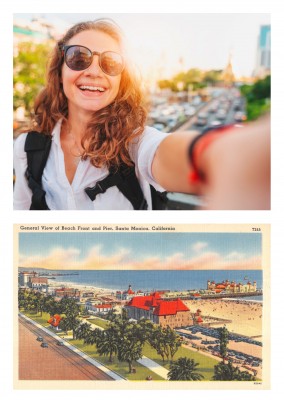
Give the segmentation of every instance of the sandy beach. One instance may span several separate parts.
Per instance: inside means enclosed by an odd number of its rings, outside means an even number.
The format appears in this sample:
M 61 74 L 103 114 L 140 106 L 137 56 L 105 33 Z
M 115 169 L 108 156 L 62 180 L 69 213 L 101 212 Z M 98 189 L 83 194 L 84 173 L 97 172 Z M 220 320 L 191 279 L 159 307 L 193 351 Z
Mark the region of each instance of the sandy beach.
M 218 325 L 211 325 L 215 327 L 223 326 L 225 323 L 229 331 L 251 337 L 257 337 L 257 340 L 261 341 L 262 331 L 262 303 L 244 300 L 214 299 L 204 299 L 199 301 L 191 300 L 184 300 L 184 303 L 189 307 L 191 312 L 195 313 L 197 309 L 201 309 L 201 315 L 204 322 L 207 322 L 205 317 L 218 318 L 233 321 L 221 323 Z M 104 288 L 58 281 L 49 281 L 50 287 L 51 290 L 62 286 L 79 289 L 82 293 L 87 292 L 94 292 L 94 296 L 109 296 L 114 295 L 117 289 L 108 289 Z
M 206 316 L 220 318 L 233 321 L 231 322 L 225 322 L 226 326 L 230 332 L 237 333 L 251 337 L 257 337 L 257 340 L 261 341 L 262 331 L 262 302 L 252 302 L 244 300 L 237 300 L 232 301 L 223 299 L 205 299 L 207 300 L 191 301 L 185 301 L 186 305 L 190 308 L 191 312 L 196 312 L 199 308 L 201 311 L 201 315 L 204 321 Z M 222 322 L 219 326 L 224 326 Z M 219 325 L 213 325 L 215 328 Z
M 63 287 L 70 288 L 74 288 L 80 290 L 82 293 L 87 292 L 93 292 L 97 295 L 98 294 L 110 295 L 115 292 L 119 289 L 108 289 L 100 287 L 97 287 L 89 285 L 78 284 L 67 282 L 63 282 L 59 281 L 49 280 L 49 284 L 50 290 L 55 289 L 57 289 Z

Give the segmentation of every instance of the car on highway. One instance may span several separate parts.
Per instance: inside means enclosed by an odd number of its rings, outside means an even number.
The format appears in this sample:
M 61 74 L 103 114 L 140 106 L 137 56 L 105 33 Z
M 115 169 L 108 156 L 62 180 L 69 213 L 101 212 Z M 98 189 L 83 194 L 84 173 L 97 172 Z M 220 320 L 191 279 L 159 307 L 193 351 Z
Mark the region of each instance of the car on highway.
M 36 340 L 40 342 L 43 342 L 43 338 L 40 336 L 38 336 Z
M 216 118 L 219 120 L 225 120 L 227 115 L 227 114 L 226 110 L 222 109 L 219 109 L 216 115 Z
M 246 120 L 247 118 L 245 114 L 245 113 L 242 112 L 242 111 L 238 111 L 234 114 L 234 118 L 236 122 L 242 122 Z
M 154 128 L 161 131 L 164 131 L 166 127 L 163 123 L 157 122 L 156 121 L 153 125 Z
M 214 120 L 210 122 L 210 127 L 217 127 L 222 125 L 222 121 L 218 120 Z
M 207 125 L 208 119 L 208 114 L 203 112 L 202 112 L 198 114 L 197 117 L 196 125 L 200 126 L 204 126 Z
M 208 111 L 210 113 L 216 113 L 218 109 L 219 105 L 219 104 L 218 102 L 214 102 L 209 106 Z
M 42 342 L 41 345 L 42 348 L 48 348 L 48 343 L 44 342 Z
M 195 107 L 191 106 L 187 105 L 189 106 L 184 106 L 184 112 L 185 116 L 189 117 L 194 115 L 196 112 L 196 111 Z
M 57 344 L 59 346 L 64 346 L 64 342 L 62 341 L 57 341 L 56 345 Z

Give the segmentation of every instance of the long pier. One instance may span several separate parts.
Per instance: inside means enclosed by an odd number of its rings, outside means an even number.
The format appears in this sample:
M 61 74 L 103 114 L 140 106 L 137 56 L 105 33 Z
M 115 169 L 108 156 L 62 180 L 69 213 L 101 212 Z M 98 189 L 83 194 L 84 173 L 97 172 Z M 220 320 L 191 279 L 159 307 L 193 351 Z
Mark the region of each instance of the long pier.
M 219 294 L 201 295 L 201 299 L 216 298 L 238 298 L 243 297 L 241 298 L 248 297 L 259 296 L 263 295 L 263 292 L 261 291 L 258 291 L 256 292 L 235 293 L 229 293 L 223 294 L 219 293 Z
M 235 293 L 226 293 L 204 294 L 200 294 L 200 296 L 196 297 L 190 294 L 184 295 L 179 295 L 171 297 L 165 297 L 161 296 L 163 300 L 168 301 L 172 300 L 176 300 L 177 298 L 185 300 L 212 299 L 233 298 L 241 298 L 257 296 L 262 296 L 263 294 L 263 290 L 259 290 L 255 292 Z

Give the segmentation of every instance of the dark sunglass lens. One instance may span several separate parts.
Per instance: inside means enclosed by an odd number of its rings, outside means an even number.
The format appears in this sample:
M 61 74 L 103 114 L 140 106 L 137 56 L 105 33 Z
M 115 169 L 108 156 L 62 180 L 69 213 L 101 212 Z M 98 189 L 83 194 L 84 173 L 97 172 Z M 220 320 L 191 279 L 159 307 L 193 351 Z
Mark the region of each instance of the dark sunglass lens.
M 78 71 L 83 70 L 89 67 L 92 61 L 92 54 L 90 50 L 86 48 L 79 46 L 72 46 L 67 49 L 65 56 L 65 60 L 68 67 L 73 70 Z
M 114 76 L 120 74 L 122 71 L 124 66 L 122 57 L 120 54 L 113 52 L 103 52 L 101 56 L 101 67 L 102 69 L 106 74 Z

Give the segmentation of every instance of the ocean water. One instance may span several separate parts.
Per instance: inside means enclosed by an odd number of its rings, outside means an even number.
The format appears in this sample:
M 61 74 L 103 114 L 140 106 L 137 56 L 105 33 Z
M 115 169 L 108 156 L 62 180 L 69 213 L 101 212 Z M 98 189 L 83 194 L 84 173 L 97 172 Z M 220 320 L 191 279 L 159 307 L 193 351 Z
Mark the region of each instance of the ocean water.
M 105 271 L 91 270 L 93 271 L 85 270 L 76 271 L 72 270 L 39 270 L 38 268 L 37 272 L 44 272 L 52 274 L 61 273 L 67 275 L 55 277 L 54 283 L 57 281 L 75 284 L 88 285 L 110 289 L 126 290 L 130 284 L 134 291 L 141 290 L 156 290 L 167 289 L 175 291 L 194 289 L 198 290 L 207 288 L 207 280 L 218 282 L 225 280 L 233 281 L 244 284 L 249 281 L 256 281 L 258 290 L 263 288 L 263 278 L 261 270 L 197 270 L 192 271 L 176 270 L 149 270 L 111 270 Z

